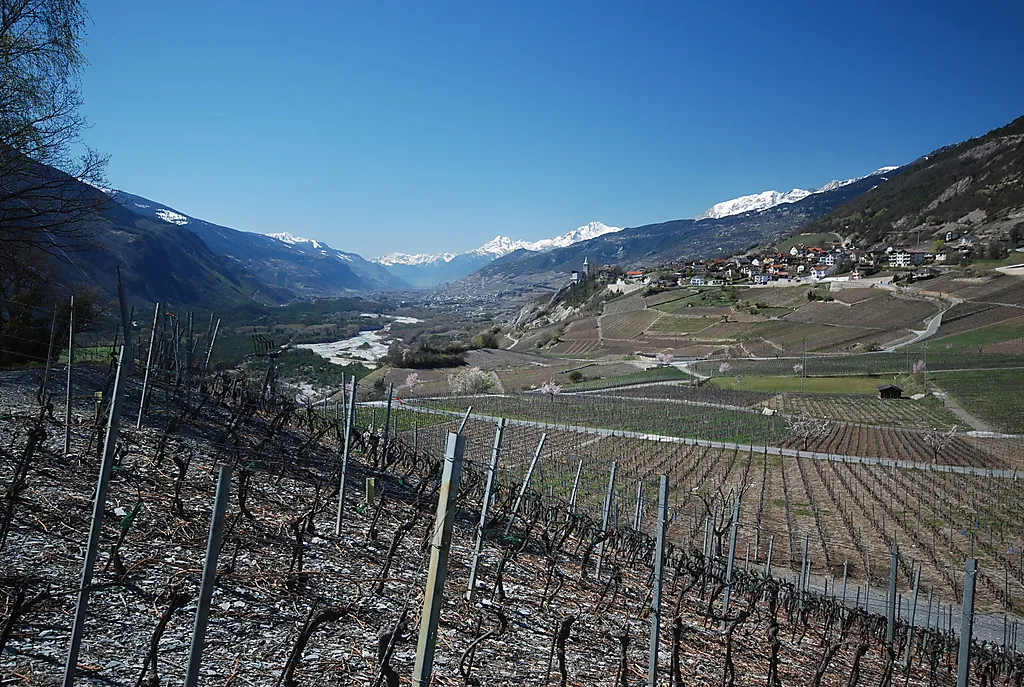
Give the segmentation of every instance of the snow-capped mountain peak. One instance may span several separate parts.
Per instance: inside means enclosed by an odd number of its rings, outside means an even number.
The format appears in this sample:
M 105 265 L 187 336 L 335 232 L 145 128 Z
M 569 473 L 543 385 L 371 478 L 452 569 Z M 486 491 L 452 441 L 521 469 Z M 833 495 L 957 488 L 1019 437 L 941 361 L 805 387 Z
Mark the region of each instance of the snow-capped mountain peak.
M 718 219 L 747 212 L 765 210 L 783 204 L 797 202 L 811 195 L 835 190 L 865 178 L 873 176 L 880 176 L 896 170 L 898 166 L 884 166 L 865 176 L 843 180 L 833 180 L 816 189 L 793 189 L 787 192 L 769 190 L 756 194 L 747 195 L 715 204 L 694 218 L 698 221 L 708 219 Z
M 520 249 L 527 249 L 530 244 L 526 242 L 514 240 L 508 237 L 499 235 L 476 249 L 467 252 L 475 254 L 491 254 L 496 257 L 500 257 Z
M 409 254 L 396 252 L 388 255 L 375 258 L 373 261 L 386 266 L 396 265 L 418 265 L 432 263 L 440 261 L 446 263 L 457 257 L 458 253 L 422 254 Z
M 781 192 L 773 190 L 764 191 L 760 193 L 743 196 L 716 204 L 694 218 L 697 220 L 715 219 L 747 212 L 764 210 L 781 204 L 797 202 L 810 195 L 813 191 L 798 189 L 793 189 L 788 192 Z
M 567 233 L 553 238 L 534 241 L 515 240 L 505 236 L 499 235 L 475 249 L 461 253 L 417 254 L 394 253 L 376 258 L 373 261 L 386 266 L 397 265 L 417 265 L 447 263 L 462 255 L 495 259 L 521 249 L 538 252 L 542 252 L 568 246 L 609 233 L 621 231 L 621 227 L 611 227 L 601 222 L 593 221 Z

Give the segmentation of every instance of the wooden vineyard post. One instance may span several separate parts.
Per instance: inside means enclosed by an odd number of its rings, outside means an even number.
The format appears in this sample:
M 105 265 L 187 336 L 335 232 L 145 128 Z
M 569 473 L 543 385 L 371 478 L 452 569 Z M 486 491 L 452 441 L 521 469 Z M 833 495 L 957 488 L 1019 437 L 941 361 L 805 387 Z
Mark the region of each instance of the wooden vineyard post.
M 335 536 L 340 536 L 346 488 L 348 462 L 351 444 L 351 435 L 355 421 L 357 379 L 353 374 L 351 390 L 349 396 L 349 406 L 347 410 L 342 451 L 342 458 L 339 483 L 338 498 L 335 527 Z
M 765 566 L 765 570 L 764 574 L 766 578 L 771 578 L 771 571 L 772 561 L 774 542 L 774 536 L 773 534 L 769 536 L 769 543 L 766 562 Z
M 583 460 L 581 457 L 577 470 L 569 500 L 569 513 L 573 515 L 575 514 L 577 505 L 579 484 L 583 467 Z
M 611 512 L 617 466 L 617 461 L 612 461 L 609 480 L 608 488 L 603 509 L 602 526 L 602 534 L 607 535 L 610 521 Z M 597 577 L 600 578 L 605 549 L 605 542 L 603 539 L 599 544 L 596 573 Z
M 390 426 L 394 393 L 394 385 L 392 382 L 389 386 L 384 423 L 384 431 L 381 446 L 381 455 L 383 460 L 382 464 L 386 464 L 387 449 L 390 438 Z
M 916 613 L 918 601 L 920 577 L 921 575 L 921 566 L 919 565 L 915 571 L 912 596 L 911 606 L 909 614 L 908 635 L 903 661 L 903 666 L 904 670 L 908 670 L 910 666 L 910 657 L 912 640 L 916 622 Z
M 183 381 L 185 389 L 185 401 L 187 406 L 191 401 L 191 387 L 193 359 L 194 325 L 193 313 L 190 311 L 187 318 L 187 330 L 186 337 L 187 345 L 185 355 L 185 365 Z
M 668 516 L 668 480 L 667 475 L 660 475 L 659 480 L 659 492 L 658 521 L 656 535 L 656 548 L 654 564 L 653 585 L 651 601 L 651 623 L 649 656 L 648 677 L 647 681 L 648 687 L 656 687 L 657 683 L 660 626 L 661 622 L 661 596 L 663 583 L 665 538 L 667 530 Z
M 636 502 L 634 516 L 634 521 L 633 526 L 635 531 L 640 532 L 642 528 L 642 514 L 643 484 L 642 480 L 638 480 L 637 483 Z
M 805 578 L 807 573 L 808 559 L 808 551 L 809 543 L 808 536 L 805 535 L 802 557 L 799 579 L 798 578 L 797 590 L 800 601 L 801 609 L 803 606 L 803 598 L 806 591 L 805 586 Z
M 83 632 L 88 609 L 89 593 L 102 533 L 102 524 L 110 476 L 113 465 L 127 373 L 125 367 L 128 345 L 123 345 L 120 349 L 113 392 L 113 397 L 110 407 L 101 463 L 94 501 L 92 517 L 73 623 L 63 682 L 64 687 L 71 687 L 74 682 Z
M 206 552 L 200 588 L 200 594 L 194 624 L 184 684 L 185 687 L 197 687 L 213 590 L 215 585 L 217 574 L 217 567 L 231 486 L 231 466 L 220 465 L 218 479 L 210 525 Z
M 465 436 L 449 432 L 447 441 L 432 544 L 417 645 L 417 650 L 412 681 L 413 687 L 426 687 L 430 685 L 437 630 L 442 601 L 444 583 L 455 514 L 455 502 L 460 482 L 465 440 Z
M 547 437 L 547 433 L 543 433 L 541 437 L 534 455 L 508 520 L 504 533 L 507 538 L 510 535 L 513 527 L 520 507 L 531 482 L 532 477 Z
M 347 394 L 346 390 L 347 376 L 343 371 L 341 381 L 341 407 L 344 407 L 347 411 Z M 335 405 L 335 421 L 337 422 L 340 418 L 339 407 L 337 403 Z
M 52 319 L 45 369 L 38 397 L 39 403 L 44 406 L 48 403 L 47 394 L 47 390 L 54 357 L 53 351 L 56 339 L 57 323 L 57 306 L 55 305 Z
M 68 349 L 67 376 L 65 406 L 65 421 L 64 454 L 68 455 L 70 452 L 71 434 L 72 414 L 72 374 L 74 350 L 74 294 L 70 298 L 69 332 Z
M 153 356 L 155 346 L 157 330 L 161 308 L 161 304 L 157 302 L 155 307 L 152 330 L 150 338 L 149 347 L 145 369 L 138 415 L 137 419 L 136 428 L 141 428 L 142 421 L 146 404 L 147 394 L 151 372 Z
M 500 418 L 497 424 L 490 465 L 488 470 L 480 518 L 478 524 L 473 556 L 470 569 L 468 587 L 466 595 L 467 601 L 472 601 L 477 579 L 479 560 L 482 550 L 484 534 L 493 490 L 496 479 L 505 424 L 505 418 Z
M 967 559 L 965 566 L 965 575 L 963 595 L 962 620 L 958 658 L 958 668 L 957 687 L 967 687 L 969 682 L 970 645 L 973 633 L 975 584 L 977 571 L 977 559 L 972 557 Z
M 726 572 L 724 596 L 723 599 L 723 616 L 728 614 L 731 592 L 733 582 L 732 579 L 739 517 L 740 507 L 740 498 L 736 497 L 734 504 L 731 527 L 729 549 Z
M 842 605 L 845 606 L 846 604 L 849 561 L 844 559 L 843 573 L 842 584 Z
M 886 649 L 891 655 L 894 650 L 895 627 L 896 621 L 896 589 L 898 565 L 898 548 L 896 544 L 893 544 L 891 550 L 891 561 L 887 603 L 887 621 L 886 644 Z
M 461 436 L 463 432 L 472 412 L 472 404 L 467 409 L 467 410 L 459 426 L 457 433 Z
M 205 358 L 200 380 L 199 388 L 201 389 L 208 371 L 213 349 L 218 335 L 221 319 L 218 318 L 212 330 L 209 344 Z

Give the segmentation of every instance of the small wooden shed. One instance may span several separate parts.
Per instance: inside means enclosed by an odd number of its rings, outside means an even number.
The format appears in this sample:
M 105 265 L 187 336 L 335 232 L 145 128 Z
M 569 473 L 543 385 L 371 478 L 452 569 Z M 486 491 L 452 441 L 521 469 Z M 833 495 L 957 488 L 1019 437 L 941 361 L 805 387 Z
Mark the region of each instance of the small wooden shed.
M 879 394 L 879 398 L 885 400 L 898 399 L 902 398 L 903 389 L 899 386 L 892 384 L 887 384 L 877 387 Z

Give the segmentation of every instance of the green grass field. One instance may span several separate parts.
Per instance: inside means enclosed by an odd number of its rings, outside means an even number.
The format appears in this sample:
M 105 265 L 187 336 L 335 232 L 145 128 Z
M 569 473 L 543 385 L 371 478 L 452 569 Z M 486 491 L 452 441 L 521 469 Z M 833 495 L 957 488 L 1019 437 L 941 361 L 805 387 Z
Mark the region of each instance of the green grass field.
M 1003 370 L 976 370 L 970 371 L 933 373 L 929 375 L 929 380 L 948 393 L 968 412 L 1001 431 L 1016 433 L 1024 433 L 1024 407 L 1020 402 L 1020 389 L 1024 388 L 1024 369 L 1007 369 Z
M 566 392 L 591 390 L 624 386 L 642 383 L 686 379 L 690 377 L 673 366 L 653 368 L 632 373 L 603 379 L 587 380 L 574 384 L 567 384 L 564 388 Z
M 1001 323 L 929 341 L 929 351 L 961 351 L 980 348 L 984 346 L 1024 337 L 1024 326 L 1012 325 Z M 910 348 L 915 351 L 923 350 L 921 346 L 916 345 Z
M 737 384 L 737 377 L 723 376 L 710 379 L 708 383 L 716 388 L 779 393 L 784 392 L 812 392 L 836 394 L 875 394 L 879 385 L 886 383 L 884 379 L 856 376 L 832 377 L 809 377 L 802 379 L 796 375 L 788 376 L 753 376 L 741 375 Z

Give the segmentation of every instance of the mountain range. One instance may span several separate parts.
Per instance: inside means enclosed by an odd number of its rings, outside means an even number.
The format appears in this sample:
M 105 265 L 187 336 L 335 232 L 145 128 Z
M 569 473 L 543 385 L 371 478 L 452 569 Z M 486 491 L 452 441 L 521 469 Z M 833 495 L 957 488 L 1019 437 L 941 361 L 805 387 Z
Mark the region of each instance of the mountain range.
M 323 242 L 299 237 L 287 232 L 265 235 L 233 229 L 193 217 L 161 203 L 123 191 L 110 191 L 111 196 L 123 207 L 137 214 L 171 223 L 186 228 L 200 237 L 212 251 L 231 260 L 259 279 L 272 286 L 292 292 L 298 297 L 337 295 L 341 293 L 410 288 L 408 284 L 379 265 L 366 260 L 359 255 L 335 249 Z
M 797 202 L 810 195 L 832 191 L 865 178 L 888 174 L 899 168 L 895 166 L 887 166 L 878 169 L 868 175 L 861 177 L 843 180 L 834 180 L 817 189 L 793 189 L 787 192 L 768 190 L 760 193 L 742 196 L 715 204 L 695 217 L 694 220 L 716 219 L 748 212 L 765 210 L 781 204 Z
M 831 182 L 818 189 L 764 192 L 719 203 L 697 217 L 619 229 L 596 221 L 554 238 L 528 242 L 500 236 L 469 252 L 425 255 L 394 254 L 371 260 L 289 232 L 255 234 L 204 221 L 167 205 L 123 191 L 93 188 L 69 178 L 75 192 L 112 199 L 107 208 L 81 220 L 82 245 L 60 245 L 62 285 L 95 287 L 108 296 L 116 293 L 116 266 L 133 297 L 187 306 L 246 300 L 280 304 L 299 299 L 448 284 L 437 297 L 454 301 L 529 293 L 564 285 L 569 273 L 587 258 L 593 263 L 645 268 L 684 260 L 729 256 L 756 246 L 769 245 L 796 232 L 831 232 L 862 247 L 878 241 L 925 244 L 947 236 L 968 234 L 986 246 L 1016 244 L 1024 230 L 1024 117 L 985 135 L 939 149 L 901 168 L 884 168 L 864 177 Z M 62 174 L 42 166 L 51 177 Z
M 541 253 L 522 250 L 504 256 L 444 290 L 438 298 L 456 300 L 489 299 L 495 294 L 526 293 L 563 286 L 571 270 L 580 268 L 585 258 L 596 264 L 613 264 L 628 268 L 651 267 L 687 260 L 731 256 L 758 245 L 769 245 L 796 232 L 813 220 L 820 218 L 900 174 L 901 168 L 839 184 L 828 190 L 808 194 L 801 199 L 763 209 L 699 220 L 683 219 L 628 228 L 568 246 Z
M 532 241 L 516 240 L 500 235 L 475 249 L 461 253 L 416 254 L 394 253 L 372 259 L 376 263 L 385 266 L 391 273 L 418 288 L 430 288 L 466 277 L 494 260 L 517 251 L 542 252 L 565 247 L 622 230 L 620 227 L 614 227 L 595 221 L 554 238 Z

